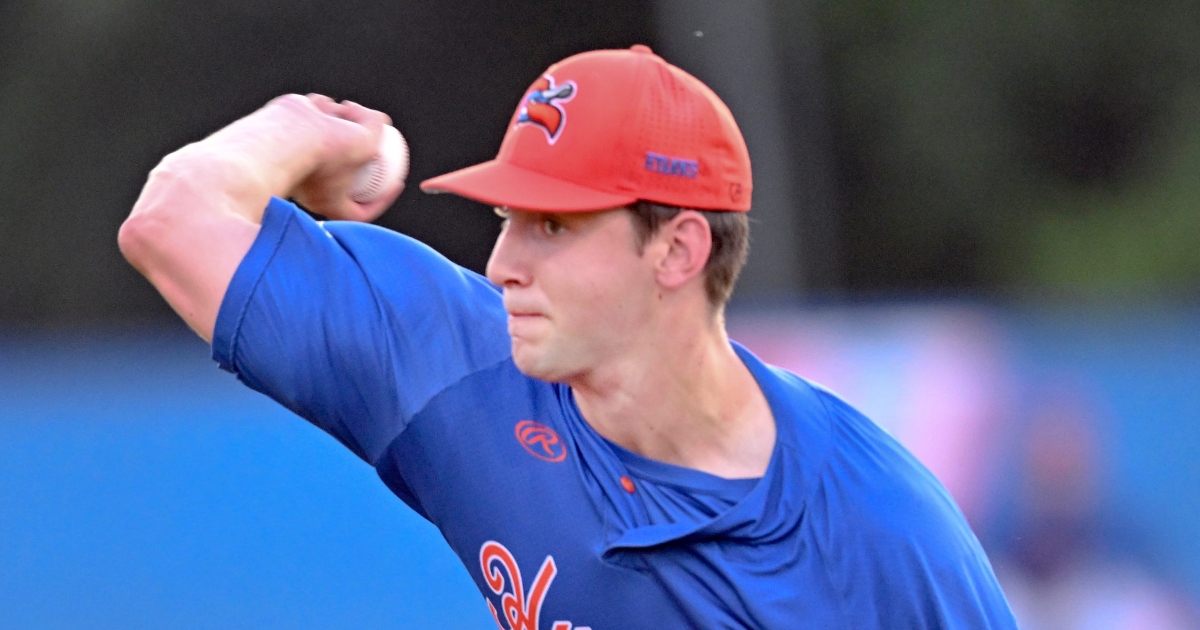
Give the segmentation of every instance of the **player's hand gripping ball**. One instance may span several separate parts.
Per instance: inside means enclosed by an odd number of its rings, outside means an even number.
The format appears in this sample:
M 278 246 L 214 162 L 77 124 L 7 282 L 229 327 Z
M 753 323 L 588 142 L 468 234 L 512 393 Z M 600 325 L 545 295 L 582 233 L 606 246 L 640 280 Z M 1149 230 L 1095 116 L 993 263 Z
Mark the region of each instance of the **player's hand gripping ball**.
M 361 204 L 367 204 L 392 191 L 402 191 L 409 168 L 409 150 L 406 142 L 401 134 L 394 126 L 385 125 L 382 131 L 379 147 L 375 156 L 366 164 L 359 169 L 349 193 L 350 199 Z

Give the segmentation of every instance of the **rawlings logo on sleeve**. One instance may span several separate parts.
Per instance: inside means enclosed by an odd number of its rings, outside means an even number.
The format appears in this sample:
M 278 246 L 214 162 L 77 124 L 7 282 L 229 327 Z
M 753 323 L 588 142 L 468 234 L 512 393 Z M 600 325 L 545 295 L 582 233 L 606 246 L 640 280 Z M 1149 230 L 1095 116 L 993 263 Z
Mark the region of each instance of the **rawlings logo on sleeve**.
M 490 590 L 500 598 L 500 607 L 503 612 L 503 620 L 491 598 L 487 600 L 489 608 L 500 630 L 540 630 L 539 620 L 543 602 L 557 572 L 556 565 L 552 556 L 546 557 L 533 581 L 531 590 L 526 595 L 520 570 L 512 553 L 503 544 L 493 541 L 487 541 L 480 548 L 480 562 L 484 578 Z M 549 630 L 572 630 L 573 626 L 571 621 L 555 621 Z M 588 627 L 577 626 L 573 630 L 592 630 Z
M 550 462 L 562 462 L 566 456 L 566 449 L 565 445 L 553 429 L 543 424 L 530 420 L 522 420 L 515 425 L 515 434 L 519 442 L 529 453 L 542 460 Z

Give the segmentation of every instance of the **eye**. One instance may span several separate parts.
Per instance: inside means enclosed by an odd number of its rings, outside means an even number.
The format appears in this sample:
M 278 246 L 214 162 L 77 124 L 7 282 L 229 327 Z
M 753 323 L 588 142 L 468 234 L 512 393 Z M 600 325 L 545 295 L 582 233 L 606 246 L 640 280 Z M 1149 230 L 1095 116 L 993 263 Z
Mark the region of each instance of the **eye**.
M 562 232 L 566 228 L 559 222 L 552 218 L 545 218 L 542 222 L 542 229 L 547 236 L 555 236 Z

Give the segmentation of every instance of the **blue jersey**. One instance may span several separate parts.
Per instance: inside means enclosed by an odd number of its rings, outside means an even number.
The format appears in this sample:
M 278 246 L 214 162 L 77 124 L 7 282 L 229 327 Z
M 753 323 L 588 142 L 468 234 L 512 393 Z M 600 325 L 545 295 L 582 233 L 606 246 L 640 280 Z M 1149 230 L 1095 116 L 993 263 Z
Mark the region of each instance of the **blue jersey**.
M 426 246 L 396 233 L 363 223 L 315 222 L 294 206 L 276 198 L 265 211 L 261 232 L 235 274 L 219 311 L 213 342 L 214 358 L 243 381 L 320 427 L 372 465 L 388 488 L 441 531 L 481 590 L 500 628 L 507 630 L 628 630 L 640 628 L 880 628 L 1015 628 L 1015 623 L 985 555 L 950 496 L 929 472 L 883 431 L 836 396 L 786 371 L 763 364 L 741 346 L 734 347 L 761 387 L 777 422 L 776 446 L 763 479 L 730 480 L 644 458 L 603 438 L 583 419 L 567 386 L 526 377 L 513 364 L 500 292 L 487 280 L 451 263 Z

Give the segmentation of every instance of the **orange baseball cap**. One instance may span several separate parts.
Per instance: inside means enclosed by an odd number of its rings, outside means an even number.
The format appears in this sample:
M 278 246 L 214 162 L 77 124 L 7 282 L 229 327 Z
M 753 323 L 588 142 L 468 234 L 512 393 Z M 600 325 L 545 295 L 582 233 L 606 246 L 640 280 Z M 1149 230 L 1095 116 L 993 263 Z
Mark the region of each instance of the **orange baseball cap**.
M 420 188 L 427 192 L 449 192 L 495 206 L 554 212 L 594 211 L 629 205 L 639 200 L 691 209 L 749 211 L 752 186 L 749 156 L 741 132 L 725 104 L 702 82 L 656 55 L 647 46 L 637 45 L 628 50 L 598 50 L 575 55 L 551 66 L 526 92 L 511 120 L 496 159 L 424 181 Z

